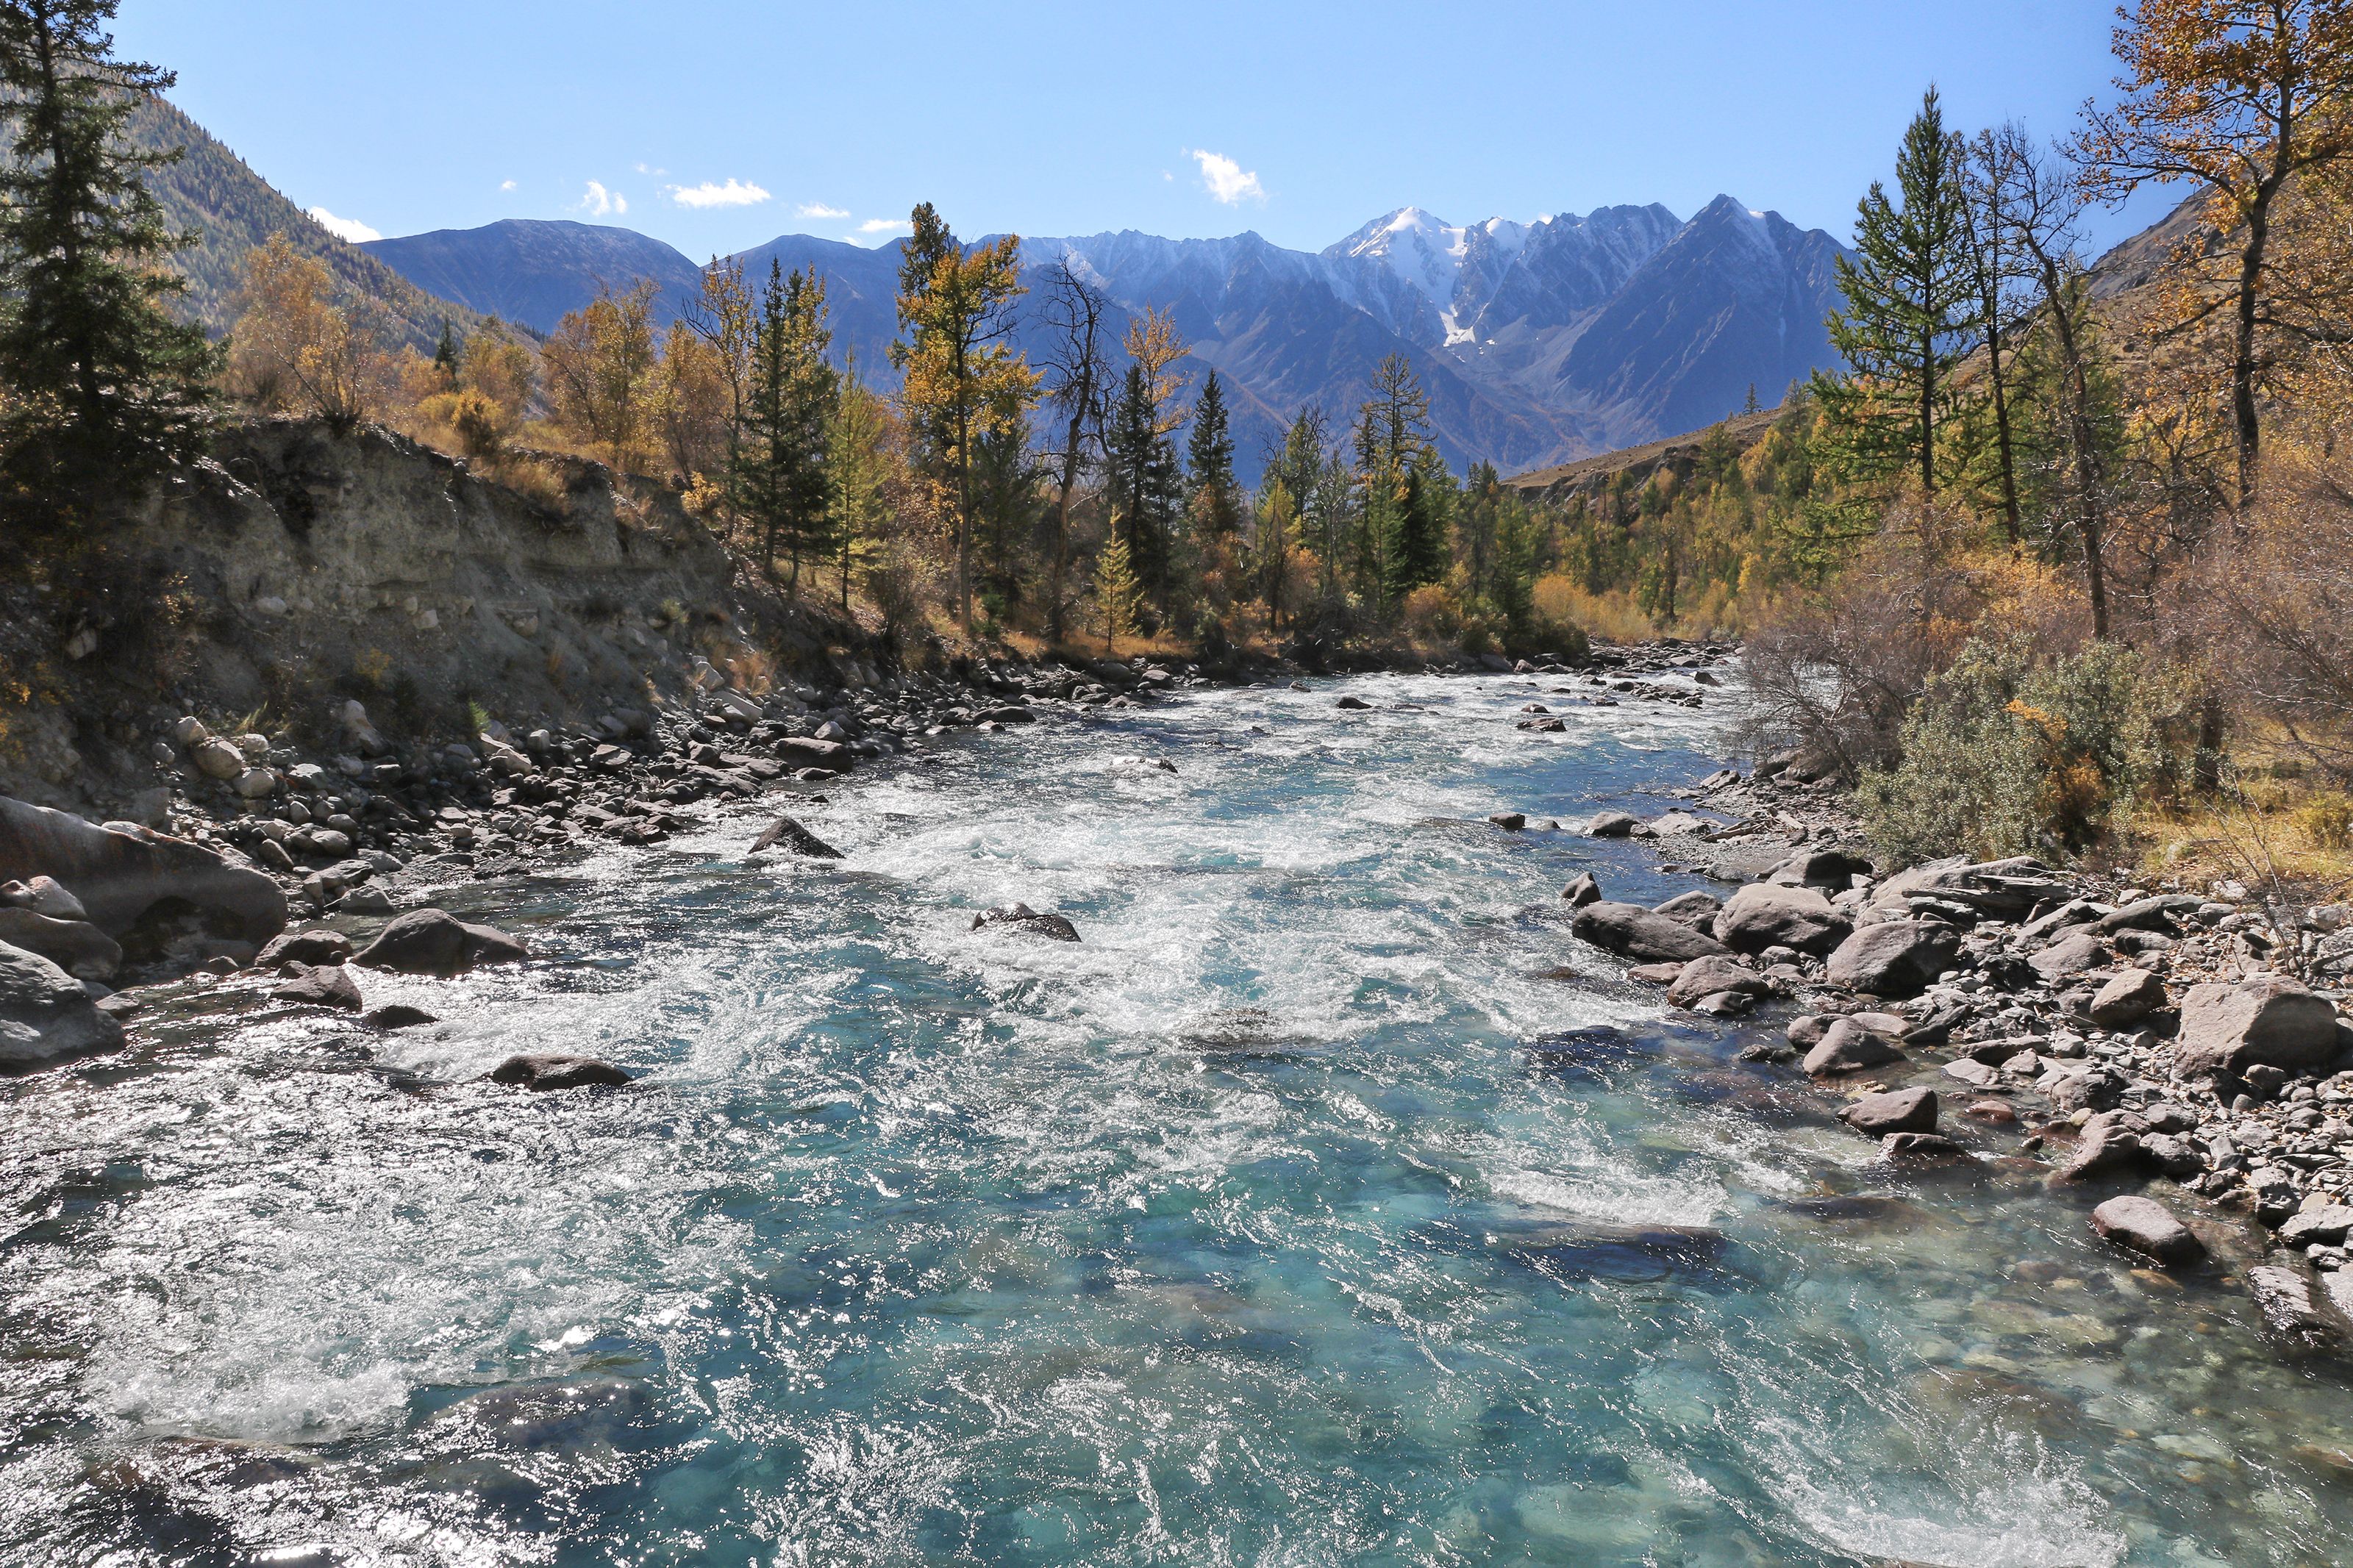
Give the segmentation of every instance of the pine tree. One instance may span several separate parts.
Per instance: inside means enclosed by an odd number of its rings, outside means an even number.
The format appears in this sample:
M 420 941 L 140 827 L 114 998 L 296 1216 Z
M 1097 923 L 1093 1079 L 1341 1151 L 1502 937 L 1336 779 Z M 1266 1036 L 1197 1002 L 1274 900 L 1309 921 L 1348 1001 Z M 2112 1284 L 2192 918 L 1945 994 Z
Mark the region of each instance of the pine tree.
M 1960 137 L 1945 130 L 1937 93 L 1932 86 L 1902 140 L 1895 166 L 1902 206 L 1898 209 L 1877 181 L 1859 205 L 1852 254 L 1839 258 L 1836 270 L 1845 306 L 1827 318 L 1829 335 L 1849 367 L 1846 375 L 1814 374 L 1813 391 L 1858 479 L 1881 479 L 1914 468 L 1925 495 L 1937 489 L 1937 436 L 1954 401 L 1950 374 L 1973 346 L 1980 311 L 1968 221 L 1964 149 Z
M 432 363 L 435 369 L 447 384 L 454 384 L 458 377 L 461 356 L 461 350 L 449 321 L 445 317 L 441 321 Z
M 164 263 L 197 237 L 170 230 L 142 176 L 182 154 L 133 152 L 122 143 L 122 127 L 146 100 L 174 85 L 173 72 L 114 58 L 108 32 L 116 0 L 10 0 L 0 7 L 0 119 L 9 126 L 8 155 L 0 162 L 0 455 L 14 499 L 53 512 L 58 489 L 153 473 L 195 455 L 208 422 L 214 353 L 199 329 L 174 321 L 162 306 L 185 286 Z
M 789 563 L 788 588 L 797 591 L 801 564 L 831 558 L 830 484 L 828 437 L 837 395 L 837 374 L 823 357 L 831 335 L 826 324 L 825 288 L 813 268 L 786 278 L 773 259 L 754 343 L 736 489 L 744 511 L 761 541 L 761 565 L 773 579 L 780 554 Z
M 1223 540 L 1239 531 L 1241 520 L 1240 494 L 1233 473 L 1233 449 L 1226 407 L 1219 379 L 1213 370 L 1208 376 L 1195 408 L 1187 455 L 1187 486 L 1194 526 L 1206 540 Z
M 1757 396 L 1756 384 L 1752 381 L 1748 385 L 1741 412 L 1745 415 L 1754 414 L 1761 411 Z
M 1128 543 L 1121 530 L 1121 518 L 1114 510 L 1105 542 L 1098 558 L 1095 586 L 1097 602 L 1104 620 L 1107 652 L 1115 658 L 1118 637 L 1134 634 L 1143 593 L 1132 563 Z
M 1385 555 L 1384 590 L 1389 601 L 1400 601 L 1420 586 L 1443 581 L 1449 563 L 1444 510 L 1451 480 L 1433 457 L 1409 467 L 1393 514 L 1391 540 Z
M 1172 611 L 1174 522 L 1181 505 L 1181 481 L 1173 441 L 1159 430 L 1150 376 L 1141 363 L 1130 363 L 1106 437 L 1106 490 L 1124 521 L 1131 563 L 1164 616 Z

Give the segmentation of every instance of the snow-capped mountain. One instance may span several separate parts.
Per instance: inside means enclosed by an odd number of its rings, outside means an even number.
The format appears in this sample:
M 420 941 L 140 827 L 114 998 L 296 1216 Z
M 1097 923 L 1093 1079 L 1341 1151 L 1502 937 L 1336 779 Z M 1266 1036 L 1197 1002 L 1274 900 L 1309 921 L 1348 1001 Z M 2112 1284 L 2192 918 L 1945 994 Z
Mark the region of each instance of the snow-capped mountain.
M 1191 347 L 1195 376 L 1213 366 L 1229 386 L 1241 466 L 1254 473 L 1264 448 L 1302 405 L 1320 405 L 1337 426 L 1351 417 L 1384 356 L 1403 353 L 1423 378 L 1439 447 L 1458 469 L 1482 459 L 1513 472 L 1699 428 L 1740 407 L 1751 386 L 1769 404 L 1796 378 L 1833 361 L 1821 320 L 1835 300 L 1835 240 L 1721 196 L 1686 223 L 1657 205 L 1455 226 L 1416 206 L 1398 209 L 1319 253 L 1288 250 L 1252 234 L 1176 241 L 1132 231 L 1022 241 L 1032 289 L 1060 257 L 1102 286 L 1124 319 L 1151 307 L 1170 310 Z M 364 247 L 415 281 L 477 310 L 504 311 L 543 331 L 591 298 L 619 256 L 665 282 L 667 302 L 694 263 L 644 236 L 574 225 L 505 225 L 368 243 Z M 863 375 L 886 382 L 899 253 L 787 235 L 743 255 L 747 271 L 765 276 L 772 257 L 786 267 L 814 266 L 827 278 L 836 351 L 854 354 Z M 1047 349 L 1034 321 L 1019 334 L 1034 363 Z

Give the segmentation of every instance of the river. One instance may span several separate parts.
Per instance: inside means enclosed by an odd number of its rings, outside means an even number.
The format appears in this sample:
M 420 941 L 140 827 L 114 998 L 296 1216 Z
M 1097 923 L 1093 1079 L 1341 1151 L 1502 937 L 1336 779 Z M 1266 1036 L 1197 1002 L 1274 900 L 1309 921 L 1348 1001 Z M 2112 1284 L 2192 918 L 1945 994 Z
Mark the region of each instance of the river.
M 2234 1287 L 2135 1269 L 1988 1131 L 1982 1175 L 1895 1177 L 1789 1069 L 1736 1064 L 1743 1028 L 1679 1017 L 1568 934 L 1560 886 L 1590 868 L 1611 896 L 1653 901 L 1694 885 L 1641 846 L 1488 826 L 1493 810 L 1568 820 L 1605 805 L 1640 811 L 1720 764 L 1722 708 L 1561 708 L 1565 734 L 1513 729 L 1541 679 L 1383 677 L 1187 694 L 1147 710 L 956 740 L 797 810 L 846 861 L 743 860 L 764 809 L 737 805 L 655 851 L 596 849 L 554 874 L 451 890 L 447 906 L 526 934 L 543 959 L 452 983 L 365 975 L 369 1002 L 412 1000 L 446 1022 L 395 1035 L 255 1006 L 248 988 L 194 989 L 151 1010 L 128 1057 L 2 1083 L 0 1555 L 26 1563 L 1324 1565 L 1935 1563 L 1961 1568 L 2353 1562 L 2353 1404 L 2343 1371 L 2278 1363 Z M 591 1052 L 642 1076 L 628 1089 L 535 1096 L 468 1080 L 520 1049 Z M 1017 899 L 1075 921 L 1079 946 L 969 927 L 976 910 Z

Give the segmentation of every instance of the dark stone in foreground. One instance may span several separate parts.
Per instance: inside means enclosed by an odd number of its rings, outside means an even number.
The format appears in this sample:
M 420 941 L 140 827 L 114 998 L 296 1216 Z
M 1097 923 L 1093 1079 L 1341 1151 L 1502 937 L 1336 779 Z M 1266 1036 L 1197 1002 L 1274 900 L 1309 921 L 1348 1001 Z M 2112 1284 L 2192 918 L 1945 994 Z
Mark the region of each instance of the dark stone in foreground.
M 1081 938 L 1073 924 L 1067 918 L 1056 913 L 1040 913 L 1030 909 L 1025 904 L 1018 903 L 994 908 L 974 917 L 970 929 L 977 931 L 991 925 L 1001 925 L 1052 940 L 1078 943 Z
M 1600 900 L 1602 897 L 1601 889 L 1596 878 L 1590 872 L 1580 874 L 1564 889 L 1561 897 L 1574 908 L 1581 908 Z
M 599 1058 L 559 1054 L 524 1054 L 509 1058 L 486 1076 L 492 1082 L 523 1087 L 538 1092 L 596 1086 L 622 1087 L 631 1081 L 627 1072 Z
M 390 1004 L 363 1013 L 361 1022 L 375 1028 L 393 1029 L 434 1024 L 439 1021 L 437 1016 L 415 1006 L 404 1004 Z
M 2143 1195 L 2123 1195 L 2107 1200 L 2094 1208 L 2091 1221 L 2095 1231 L 2105 1239 L 2141 1254 L 2168 1267 L 2189 1266 L 2203 1259 L 2208 1250 L 2204 1244 L 2161 1205 Z
M 1912 1088 L 1864 1096 L 1840 1111 L 1839 1118 L 1858 1132 L 1875 1137 L 1905 1132 L 1933 1132 L 1937 1126 L 1940 1106 L 1936 1092 L 1924 1088 Z
M 1675 920 L 1639 905 L 1600 900 L 1579 907 L 1571 925 L 1572 935 L 1603 950 L 1643 962 L 1686 961 L 1724 953 L 1726 950 L 1715 940 Z
M 36 1067 L 66 1057 L 119 1048 L 125 1043 L 121 1023 L 97 1006 L 81 985 L 47 958 L 0 942 L 0 1069 Z
M 818 838 L 802 825 L 789 816 L 781 816 L 763 832 L 746 852 L 747 856 L 757 856 L 780 844 L 803 857 L 837 860 L 844 858 L 841 853 Z
M 269 994 L 271 999 L 303 1005 L 313 1005 L 358 1013 L 364 1005 L 361 994 L 345 968 L 338 963 L 308 968 L 273 988 Z
M 443 910 L 425 908 L 396 918 L 352 961 L 360 965 L 406 973 L 451 976 L 485 964 L 518 962 L 529 956 L 527 948 L 517 939 L 487 926 L 465 924 Z

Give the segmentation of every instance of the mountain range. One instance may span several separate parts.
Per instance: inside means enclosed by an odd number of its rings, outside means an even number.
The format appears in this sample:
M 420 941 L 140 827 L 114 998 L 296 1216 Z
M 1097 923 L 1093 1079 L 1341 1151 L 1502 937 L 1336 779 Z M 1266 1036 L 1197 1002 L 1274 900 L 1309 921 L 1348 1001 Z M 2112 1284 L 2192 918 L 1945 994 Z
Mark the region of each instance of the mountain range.
M 1025 277 L 1034 289 L 1060 258 L 1105 290 L 1124 321 L 1149 307 L 1169 310 L 1191 348 L 1194 378 L 1214 367 L 1229 387 L 1245 471 L 1301 405 L 1316 405 L 1343 424 L 1367 393 L 1375 367 L 1392 352 L 1408 356 L 1430 395 L 1434 437 L 1457 469 L 1483 458 L 1509 470 L 1536 467 L 1697 428 L 1740 409 L 1752 389 L 1769 405 L 1792 380 L 1835 362 L 1820 323 L 1836 300 L 1836 240 L 1721 196 L 1686 221 L 1657 205 L 1457 227 L 1412 206 L 1388 215 L 1318 253 L 1284 249 L 1250 232 L 1219 239 L 1173 240 L 1130 231 L 1021 242 Z M 364 243 L 360 248 L 431 294 L 545 331 L 606 286 L 652 279 L 665 316 L 674 316 L 694 294 L 701 268 L 677 250 L 625 227 L 520 219 Z M 826 279 L 836 346 L 886 383 L 900 252 L 790 234 L 740 255 L 749 275 L 812 266 Z M 1047 347 L 1034 326 L 1017 334 L 1035 363 Z

